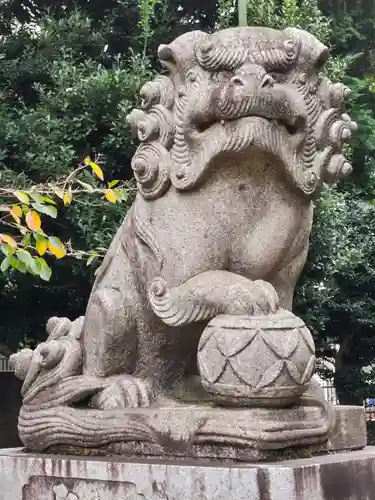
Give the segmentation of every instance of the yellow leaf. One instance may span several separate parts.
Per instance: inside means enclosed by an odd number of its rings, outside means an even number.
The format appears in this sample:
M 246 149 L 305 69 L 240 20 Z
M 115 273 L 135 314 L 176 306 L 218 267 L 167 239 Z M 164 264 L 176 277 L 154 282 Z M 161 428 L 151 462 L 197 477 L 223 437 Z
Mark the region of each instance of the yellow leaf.
M 92 160 L 88 157 L 85 157 L 83 161 L 85 165 L 89 165 L 91 161 Z
M 15 191 L 14 195 L 18 198 L 20 202 L 25 204 L 29 204 L 30 200 L 28 195 L 24 192 L 20 191 Z
M 18 205 L 13 205 L 12 210 L 15 214 L 16 215 L 19 217 L 21 217 L 23 214 L 22 208 Z
M 58 259 L 62 258 L 66 256 L 66 251 L 65 247 L 61 241 L 56 237 L 50 237 L 48 241 L 48 248 L 52 254 L 56 256 Z
M 55 190 L 54 191 L 57 196 L 61 199 L 65 198 L 64 197 L 64 194 L 63 190 L 57 187 L 53 189 Z
M 11 237 L 8 235 L 4 234 L 0 234 L 0 241 L 1 241 L 8 244 L 11 248 L 17 248 L 17 244 L 15 240 Z
M 41 227 L 41 220 L 39 214 L 35 211 L 29 211 L 26 216 L 26 223 L 29 229 L 33 231 L 38 231 Z
M 46 239 L 41 236 L 39 236 L 36 242 L 36 249 L 39 255 L 42 256 L 44 255 L 47 250 L 48 246 L 48 243 L 47 239 Z
M 70 192 L 68 190 L 64 195 L 63 199 L 64 205 L 70 205 L 72 200 L 72 197 Z
M 117 199 L 116 193 L 111 189 L 107 189 L 105 192 L 105 195 L 106 199 L 112 203 L 116 203 Z
M 17 205 L 13 205 L 11 209 L 10 208 L 10 213 L 15 221 L 19 224 L 20 222 L 20 217 L 21 217 L 23 213 L 21 208 Z
M 89 164 L 93 171 L 99 179 L 104 180 L 104 175 L 102 169 L 94 162 L 90 161 L 90 163 Z

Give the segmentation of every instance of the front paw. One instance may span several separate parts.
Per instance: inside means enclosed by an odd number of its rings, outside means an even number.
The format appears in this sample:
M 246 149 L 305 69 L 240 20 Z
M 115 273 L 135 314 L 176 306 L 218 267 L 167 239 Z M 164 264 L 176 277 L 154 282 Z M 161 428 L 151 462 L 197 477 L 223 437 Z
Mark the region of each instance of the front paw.
M 233 315 L 265 315 L 273 313 L 276 313 L 279 307 L 279 300 L 277 292 L 271 284 L 261 280 L 257 280 L 252 283 L 249 279 L 249 284 L 236 292 L 236 299 L 232 301 L 225 313 Z
M 277 293 L 274 287 L 269 283 L 265 281 L 261 280 L 256 280 L 253 284 L 253 288 L 252 292 L 255 299 L 253 315 L 276 313 L 279 308 L 279 298 Z
M 125 375 L 117 378 L 104 389 L 93 397 L 89 406 L 99 409 L 105 410 L 131 408 L 148 407 L 154 402 L 154 391 L 151 383 L 146 380 L 138 378 L 129 375 Z

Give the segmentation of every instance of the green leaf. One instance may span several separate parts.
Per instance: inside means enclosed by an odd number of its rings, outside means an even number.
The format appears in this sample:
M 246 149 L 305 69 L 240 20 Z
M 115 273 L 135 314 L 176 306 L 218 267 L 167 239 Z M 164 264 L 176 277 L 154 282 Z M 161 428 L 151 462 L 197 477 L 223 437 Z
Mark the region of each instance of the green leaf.
M 31 267 L 33 260 L 33 258 L 29 252 L 25 250 L 19 250 L 16 255 L 19 261 L 23 262 L 27 267 Z
M 44 281 L 49 281 L 51 277 L 52 273 L 51 269 L 43 258 L 38 258 L 38 262 L 40 263 L 41 267 L 39 275 Z
M 15 249 L 12 249 L 12 247 L 6 243 L 1 243 L 0 246 L 0 248 L 3 254 L 6 256 L 12 255 L 14 253 Z
M 42 196 L 38 193 L 36 193 L 32 191 L 29 193 L 31 198 L 39 205 L 43 205 L 43 201 Z
M 52 206 L 41 205 L 37 203 L 33 204 L 32 203 L 33 208 L 37 211 L 41 213 L 45 214 L 55 219 L 56 217 L 57 219 L 57 208 Z
M 31 233 L 29 233 L 31 232 L 27 233 L 24 237 L 22 241 L 23 246 L 25 246 L 26 247 L 30 245 L 31 239 Z
M 120 181 L 118 180 L 114 180 L 110 182 L 109 182 L 108 186 L 110 187 L 108 188 L 112 188 L 117 185 Z
M 114 190 L 119 200 L 123 202 L 127 202 L 128 198 L 129 198 L 129 194 L 127 190 L 125 189 L 116 189 Z
M 12 268 L 13 267 L 14 269 L 18 269 L 18 265 L 19 261 L 13 256 L 10 256 L 9 258 L 9 262 Z
M 29 204 L 30 200 L 28 195 L 25 192 L 21 191 L 15 191 L 14 195 L 15 195 L 20 202 L 25 204 Z
M 10 257 L 8 256 L 3 260 L 1 264 L 0 269 L 3 273 L 10 267 Z
M 24 274 L 26 274 L 27 270 L 26 264 L 23 262 L 17 259 L 16 256 L 13 255 L 9 257 L 10 261 L 10 265 L 15 269 Z
M 88 259 L 86 263 L 86 266 L 89 266 L 97 257 L 97 255 L 91 255 Z
M 55 205 L 56 205 L 56 202 L 50 198 L 46 197 L 43 197 L 41 198 L 43 202 L 49 203 Z
M 38 258 L 34 258 L 31 263 L 30 267 L 31 269 L 35 274 L 35 275 L 40 276 L 42 271 L 42 267 L 43 267 Z
M 89 184 L 84 182 L 77 179 L 76 182 L 79 184 L 85 189 L 89 192 L 91 193 L 94 192 L 94 188 L 90 185 Z

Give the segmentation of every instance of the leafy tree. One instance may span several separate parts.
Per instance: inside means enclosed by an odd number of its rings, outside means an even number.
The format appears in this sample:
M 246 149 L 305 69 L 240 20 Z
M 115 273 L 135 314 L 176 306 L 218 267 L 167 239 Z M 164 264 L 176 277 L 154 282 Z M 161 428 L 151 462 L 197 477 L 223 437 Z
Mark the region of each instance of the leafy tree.
M 319 357 L 333 362 L 335 366 L 335 374 L 326 371 L 326 375 L 333 376 L 341 404 L 360 404 L 368 394 L 369 373 L 365 368 L 371 366 L 375 358 L 375 343 L 373 337 L 375 325 L 375 248 L 374 207 L 353 197 L 352 193 L 344 192 L 332 188 L 325 191 L 316 209 L 314 229 L 308 262 L 297 296 L 296 307 L 314 333 Z
M 156 54 L 159 43 L 171 40 L 188 29 L 209 26 L 210 22 L 199 1 L 174 2 L 147 0 L 111 0 L 103 2 L 35 0 L 31 1 L 8 0 L 0 5 L 0 129 L 0 172 L 2 185 L 8 188 L 0 192 L 0 205 L 19 204 L 10 197 L 15 190 L 39 190 L 63 184 L 71 171 L 87 156 L 99 156 L 105 180 L 120 179 L 129 180 L 132 176 L 130 161 L 135 148 L 124 117 L 137 103 L 139 86 L 157 69 Z M 5 352 L 5 344 L 15 350 L 20 339 L 43 339 L 45 320 L 52 315 L 75 317 L 83 313 L 92 284 L 94 268 L 86 267 L 87 253 L 108 246 L 132 198 L 121 205 L 108 203 L 103 197 L 80 197 L 74 204 L 59 205 L 56 220 L 42 213 L 44 232 L 59 238 L 61 242 L 67 243 L 68 256 L 53 264 L 53 274 L 48 285 L 39 279 L 7 270 L 5 275 L 0 275 L 0 307 L 4 313 L 0 330 L 0 351 Z M 0 234 L 7 234 L 9 219 L 8 209 Z M 106 182 L 95 187 L 96 193 L 108 187 Z M 3 239 L 3 250 L 10 250 Z M 81 260 L 73 259 L 72 255 L 85 258 Z M 43 256 L 48 265 L 51 258 Z M 90 183 L 90 177 L 82 180 Z
M 0 193 L 0 205 L 13 207 L 13 213 L 6 212 L 0 234 L 16 238 L 15 232 L 8 234 L 10 222 L 17 225 L 17 217 L 23 218 L 23 226 L 31 232 L 39 229 L 40 222 L 34 212 L 42 215 L 44 233 L 56 238 L 52 242 L 69 242 L 72 248 L 90 251 L 107 246 L 126 211 L 126 205 L 111 204 L 103 197 L 80 197 L 76 203 L 61 205 L 56 215 L 54 204 L 39 200 L 38 208 L 28 206 L 29 215 L 22 213 L 22 199 L 10 200 L 10 196 L 18 189 L 46 195 L 52 181 L 55 186 L 64 185 L 69 173 L 88 156 L 100 156 L 105 181 L 130 178 L 130 161 L 134 148 L 124 117 L 136 103 L 138 87 L 151 75 L 152 71 L 147 54 L 131 52 L 114 57 L 108 54 L 106 32 L 96 29 L 88 17 L 76 11 L 61 20 L 47 15 L 41 20 L 37 31 L 34 26 L 24 25 L 1 40 L 0 49 L 3 63 L 0 70 L 0 172 L 3 189 Z M 2 287 L 0 304 L 4 313 L 0 330 L 0 338 L 14 349 L 20 339 L 25 337 L 38 339 L 44 330 L 43 326 L 48 316 L 57 315 L 77 316 L 83 312 L 93 277 L 93 270 L 86 267 L 86 261 L 78 261 L 68 257 L 53 267 L 55 271 L 47 288 L 38 279 L 18 275 L 8 269 L 5 276 L 0 276 Z M 27 253 L 18 252 L 5 261 L 3 270 L 17 262 L 20 271 L 24 266 L 19 258 L 28 259 Z M 6 255 L 14 243 L 3 238 L 1 248 Z M 148 19 L 143 19 L 139 28 L 139 39 L 147 27 Z M 111 189 L 109 185 L 100 181 L 95 190 Z M 50 257 L 38 256 L 48 263 Z M 87 184 L 91 177 L 81 179 Z M 25 311 L 21 315 L 13 311 Z

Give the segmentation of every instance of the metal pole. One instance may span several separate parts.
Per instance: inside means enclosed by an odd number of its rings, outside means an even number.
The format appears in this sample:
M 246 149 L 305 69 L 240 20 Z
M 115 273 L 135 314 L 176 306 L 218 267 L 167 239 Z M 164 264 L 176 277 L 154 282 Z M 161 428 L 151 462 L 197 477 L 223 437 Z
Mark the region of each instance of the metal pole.
M 247 26 L 247 0 L 238 0 L 238 22 L 239 26 Z

